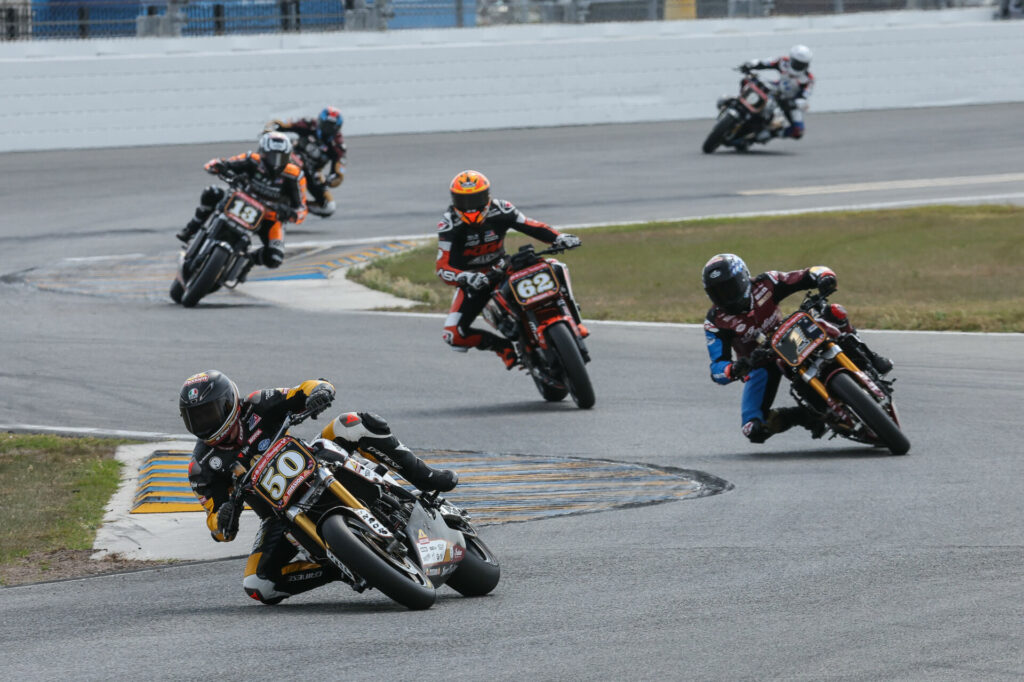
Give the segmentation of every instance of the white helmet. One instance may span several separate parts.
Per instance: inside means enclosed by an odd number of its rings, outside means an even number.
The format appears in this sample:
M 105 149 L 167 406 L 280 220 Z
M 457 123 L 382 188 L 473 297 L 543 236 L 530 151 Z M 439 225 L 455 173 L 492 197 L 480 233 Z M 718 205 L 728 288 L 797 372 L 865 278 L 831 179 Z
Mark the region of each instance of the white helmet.
M 802 72 L 808 69 L 812 56 L 812 51 L 805 45 L 799 44 L 792 47 L 789 54 L 790 60 L 790 64 L 794 70 Z
M 279 132 L 267 132 L 260 138 L 259 145 L 260 157 L 266 167 L 274 175 L 279 174 L 285 167 L 289 161 L 292 150 L 291 139 L 286 135 Z

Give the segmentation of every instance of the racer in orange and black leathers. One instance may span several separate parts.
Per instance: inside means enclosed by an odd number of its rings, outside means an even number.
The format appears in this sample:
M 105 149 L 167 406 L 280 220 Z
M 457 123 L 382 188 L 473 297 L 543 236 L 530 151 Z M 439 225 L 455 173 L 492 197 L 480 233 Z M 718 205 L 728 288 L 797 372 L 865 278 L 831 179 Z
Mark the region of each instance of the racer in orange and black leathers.
M 754 368 L 749 357 L 757 346 L 759 335 L 769 335 L 783 320 L 778 304 L 793 293 L 817 287 L 825 296 L 836 290 L 836 275 L 831 269 L 821 266 L 787 272 L 767 271 L 751 279 L 745 262 L 734 254 L 719 254 L 707 261 L 702 274 L 704 288 L 713 304 L 706 317 L 704 328 L 710 359 L 711 380 L 722 385 L 737 381 L 745 382 L 741 407 L 742 431 L 752 443 L 762 443 L 773 435 L 799 424 L 809 429 L 814 437 L 820 437 L 825 429 L 823 424 L 801 406 L 772 409 L 782 372 L 774 363 Z M 881 375 L 893 369 L 891 361 L 871 351 L 858 336 L 842 306 L 831 303 L 824 317 L 842 333 L 838 341 L 845 351 L 862 354 Z
M 333 400 L 336 389 L 326 380 L 308 380 L 293 388 L 271 388 L 254 391 L 242 400 L 235 384 L 219 371 L 211 370 L 190 376 L 182 386 L 179 397 L 180 412 L 187 429 L 198 438 L 188 469 L 189 483 L 207 513 L 207 525 L 215 541 L 231 542 L 237 533 L 240 510 L 231 500 L 234 462 L 265 451 L 288 413 L 324 411 Z M 289 596 L 315 588 L 340 577 L 334 568 L 296 559 L 297 549 L 285 536 L 286 526 L 278 517 L 268 517 L 262 521 L 246 566 L 243 586 L 247 595 L 264 603 L 276 603 Z M 417 457 L 392 434 L 386 421 L 371 413 L 345 413 L 335 418 L 322 430 L 321 437 L 333 441 L 350 452 L 358 452 L 395 470 L 420 490 L 445 492 L 455 487 L 459 477 L 451 470 L 434 470 Z M 318 456 L 327 460 L 338 460 L 329 450 L 321 449 Z
M 455 176 L 450 185 L 452 203 L 438 224 L 439 249 L 436 261 L 436 273 L 446 283 L 457 287 L 444 328 L 443 339 L 453 350 L 465 352 L 472 347 L 496 352 L 510 370 L 519 362 L 511 341 L 493 333 L 470 326 L 486 305 L 494 288 L 503 279 L 495 268 L 505 268 L 506 255 L 503 246 L 507 230 L 514 229 L 549 244 L 569 248 L 579 244 L 579 239 L 573 235 L 561 233 L 544 223 L 528 218 L 509 202 L 490 198 L 490 183 L 482 173 L 467 169 Z
M 296 134 L 298 139 L 295 145 L 295 152 L 304 161 L 309 191 L 313 199 L 309 211 L 322 217 L 328 217 L 334 213 L 336 206 L 329 188 L 337 188 L 345 178 L 347 151 L 342 132 L 343 118 L 341 113 L 336 107 L 325 107 L 316 119 L 310 118 L 293 119 L 286 122 L 276 120 L 267 125 L 267 129 Z
M 302 170 L 290 161 L 292 147 L 289 139 L 282 133 L 266 133 L 260 139 L 259 152 L 249 152 L 228 158 L 219 158 L 209 161 L 204 167 L 207 172 L 218 175 L 225 172 L 250 178 L 249 192 L 259 200 L 273 205 L 266 213 L 258 231 L 263 246 L 250 254 L 253 262 L 271 268 L 277 268 L 284 260 L 284 222 L 302 223 L 307 213 L 305 194 L 306 180 Z M 179 240 L 186 242 L 199 230 L 226 194 L 224 187 L 211 185 L 204 190 L 194 216 L 182 231 L 176 235 Z

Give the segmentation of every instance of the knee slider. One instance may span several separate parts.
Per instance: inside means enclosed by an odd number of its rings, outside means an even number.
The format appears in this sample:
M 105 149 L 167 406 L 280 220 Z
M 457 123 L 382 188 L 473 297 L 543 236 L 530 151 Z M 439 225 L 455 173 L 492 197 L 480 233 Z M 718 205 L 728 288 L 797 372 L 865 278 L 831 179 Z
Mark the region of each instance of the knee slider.
M 759 444 L 764 442 L 772 435 L 770 431 L 762 421 L 757 419 L 754 419 L 744 424 L 742 428 L 744 434 L 750 442 Z
M 279 247 L 272 244 L 269 246 L 261 249 L 262 264 L 269 268 L 277 268 L 283 263 L 284 257 L 284 251 Z
M 258 574 L 246 575 L 243 581 L 243 588 L 246 594 L 251 598 L 259 601 L 264 604 L 270 605 L 278 603 L 290 595 L 288 593 L 278 591 L 273 581 L 260 577 Z
M 201 204 L 212 209 L 224 196 L 225 192 L 221 187 L 214 185 L 210 185 L 205 188 L 202 193 L 200 199 Z

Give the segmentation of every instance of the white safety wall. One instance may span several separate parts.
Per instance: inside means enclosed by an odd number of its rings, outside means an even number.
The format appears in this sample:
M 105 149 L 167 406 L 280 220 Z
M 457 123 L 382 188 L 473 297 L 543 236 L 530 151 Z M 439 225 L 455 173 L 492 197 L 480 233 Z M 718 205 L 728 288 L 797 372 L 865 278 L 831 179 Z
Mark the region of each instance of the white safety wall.
M 0 44 L 0 151 L 252 140 L 268 119 L 311 114 L 331 103 L 344 110 L 346 135 L 357 135 L 711 118 L 715 97 L 736 89 L 739 76 L 729 69 L 746 60 L 784 54 L 793 43 L 806 43 L 816 52 L 812 68 L 817 80 L 811 112 L 1024 101 L 1024 24 L 992 21 L 990 9 L 840 15 L 820 17 L 568 25 L 545 25 L 411 31 L 204 38 L 26 42 Z

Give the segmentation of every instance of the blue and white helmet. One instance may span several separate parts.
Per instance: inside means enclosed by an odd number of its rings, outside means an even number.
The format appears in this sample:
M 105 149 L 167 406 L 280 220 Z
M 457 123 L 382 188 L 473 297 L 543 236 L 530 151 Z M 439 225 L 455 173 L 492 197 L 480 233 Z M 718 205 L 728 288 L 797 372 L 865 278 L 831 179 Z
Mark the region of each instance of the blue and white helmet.
M 748 312 L 751 307 L 751 280 L 749 271 L 743 260 L 734 254 L 726 253 L 715 255 L 705 264 L 702 275 L 703 286 L 713 304 L 728 313 L 737 314 Z
M 327 141 L 334 137 L 341 128 L 343 124 L 343 117 L 341 113 L 337 108 L 329 106 L 323 109 L 318 116 L 317 135 L 321 141 Z

